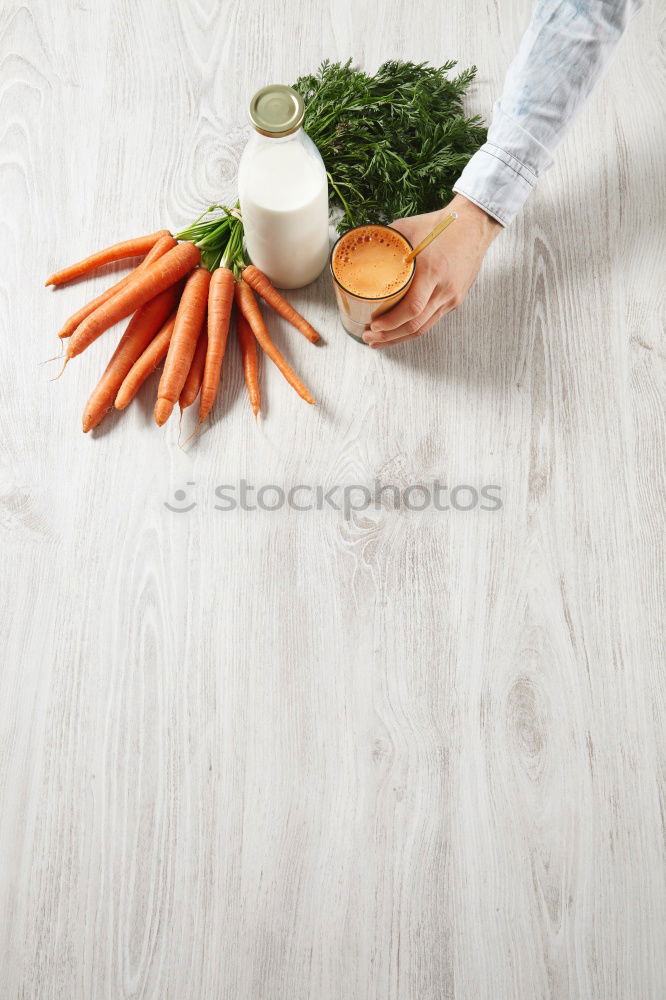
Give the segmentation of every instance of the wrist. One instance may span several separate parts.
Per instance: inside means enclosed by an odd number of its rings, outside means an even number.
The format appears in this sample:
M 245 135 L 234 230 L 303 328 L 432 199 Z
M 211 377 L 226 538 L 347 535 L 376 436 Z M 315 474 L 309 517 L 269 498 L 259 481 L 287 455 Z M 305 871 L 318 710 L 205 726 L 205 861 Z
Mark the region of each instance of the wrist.
M 479 228 L 479 236 L 489 245 L 504 227 L 482 208 L 461 194 L 456 193 L 444 211 L 447 214 L 454 210 L 460 219 L 465 219 Z

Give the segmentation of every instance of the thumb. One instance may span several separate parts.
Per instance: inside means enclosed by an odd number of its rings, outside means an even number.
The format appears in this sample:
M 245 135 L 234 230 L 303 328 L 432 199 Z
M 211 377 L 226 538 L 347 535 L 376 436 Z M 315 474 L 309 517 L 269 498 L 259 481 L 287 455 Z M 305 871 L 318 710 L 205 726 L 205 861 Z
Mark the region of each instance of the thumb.
M 372 320 L 370 327 L 372 334 L 392 330 L 420 316 L 428 304 L 434 285 L 432 277 L 419 276 L 417 272 L 408 291 L 404 297 L 396 306 Z

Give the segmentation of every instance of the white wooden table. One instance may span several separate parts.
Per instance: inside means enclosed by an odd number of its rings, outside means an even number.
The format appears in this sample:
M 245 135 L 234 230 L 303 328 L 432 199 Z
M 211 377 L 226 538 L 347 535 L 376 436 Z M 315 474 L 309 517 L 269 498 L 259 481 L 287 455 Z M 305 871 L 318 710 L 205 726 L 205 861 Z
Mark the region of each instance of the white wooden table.
M 51 269 L 115 239 L 189 221 L 210 201 L 232 198 L 248 98 L 260 84 L 292 81 L 325 58 L 352 58 L 372 71 L 387 57 L 479 64 L 479 77 L 468 106 L 487 116 L 531 10 L 529 0 L 506 3 L 288 3 L 5 1 L 0 12 L 0 128 L 2 415 L 0 483 L 3 577 L 0 701 L 0 996 L 14 998 L 227 1000 L 537 1000 L 655 1000 L 666 994 L 664 848 L 664 354 L 664 8 L 655 2 L 638 16 L 612 69 L 520 220 L 497 242 L 467 303 L 426 338 L 388 353 L 361 348 L 341 333 L 326 277 L 291 298 L 326 335 L 318 349 L 274 321 L 271 332 L 320 401 L 311 410 L 268 368 L 262 375 L 267 410 L 261 433 L 252 424 L 234 343 L 210 428 L 186 454 L 178 448 L 176 419 L 163 432 L 151 425 L 155 378 L 127 412 L 84 437 L 79 415 L 117 336 L 109 333 L 53 383 L 38 362 L 51 354 L 62 318 L 109 282 L 109 275 L 55 292 L 41 286 Z M 500 512 L 369 509 L 364 512 L 215 510 L 218 485 L 430 484 L 437 477 L 444 485 L 501 485 Z

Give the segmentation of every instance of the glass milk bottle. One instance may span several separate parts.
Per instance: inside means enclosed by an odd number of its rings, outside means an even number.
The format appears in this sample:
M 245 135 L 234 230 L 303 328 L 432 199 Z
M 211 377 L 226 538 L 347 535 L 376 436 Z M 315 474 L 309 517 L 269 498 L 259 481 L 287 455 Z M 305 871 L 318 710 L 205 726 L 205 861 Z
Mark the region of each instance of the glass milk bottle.
M 299 288 L 311 282 L 321 273 L 328 260 L 328 189 L 326 172 L 321 155 L 302 127 L 305 110 L 301 96 L 289 86 L 271 85 L 258 91 L 251 100 L 249 112 L 254 131 L 241 157 L 238 176 L 240 204 L 247 250 L 252 263 L 265 273 L 276 286 L 283 288 Z

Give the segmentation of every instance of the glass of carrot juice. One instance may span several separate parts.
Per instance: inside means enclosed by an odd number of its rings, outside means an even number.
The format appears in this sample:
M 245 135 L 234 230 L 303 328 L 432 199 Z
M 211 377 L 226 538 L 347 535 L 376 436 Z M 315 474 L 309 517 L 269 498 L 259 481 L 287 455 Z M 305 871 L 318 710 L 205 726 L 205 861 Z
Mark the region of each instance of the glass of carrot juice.
M 346 333 L 362 344 L 362 336 L 374 318 L 390 309 L 401 300 L 410 287 L 415 271 L 415 259 L 405 264 L 405 258 L 412 248 L 410 242 L 392 226 L 370 224 L 352 228 L 342 235 L 333 246 L 330 257 L 330 269 L 341 321 Z

